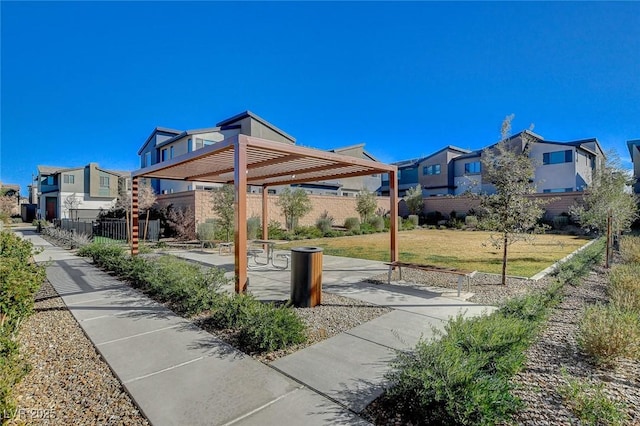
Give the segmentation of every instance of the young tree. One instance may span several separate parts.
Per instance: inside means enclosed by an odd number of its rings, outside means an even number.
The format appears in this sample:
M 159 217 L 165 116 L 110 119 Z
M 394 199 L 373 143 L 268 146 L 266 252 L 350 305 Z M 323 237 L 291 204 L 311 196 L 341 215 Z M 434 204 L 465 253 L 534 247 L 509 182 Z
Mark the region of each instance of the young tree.
M 155 203 L 157 198 L 155 192 L 148 181 L 144 180 L 140 185 L 138 191 L 138 205 L 141 212 L 145 212 L 146 215 L 145 226 L 143 234 L 143 241 L 146 241 L 148 231 L 149 221 L 149 215 L 151 208 Z
M 122 210 L 125 214 L 126 230 L 127 242 L 132 243 L 131 234 L 131 220 L 132 196 L 132 192 L 128 188 L 126 179 L 122 178 L 118 178 L 118 192 L 117 197 L 111 210 Z
M 76 196 L 75 192 L 66 197 L 63 201 L 64 209 L 67 210 L 70 219 L 72 219 L 72 212 L 73 210 L 77 210 L 79 206 L 81 202 Z M 76 212 L 76 219 L 77 217 L 77 211 Z
M 532 182 L 535 174 L 535 166 L 529 155 L 534 140 L 526 133 L 522 133 L 524 147 L 511 145 L 508 139 L 510 135 L 511 125 L 513 114 L 506 117 L 502 124 L 501 133 L 501 141 L 493 148 L 482 151 L 481 163 L 483 181 L 492 184 L 495 188 L 495 194 L 480 194 L 481 206 L 485 211 L 485 218 L 494 224 L 496 235 L 492 235 L 490 242 L 492 246 L 503 251 L 502 280 L 502 285 L 506 285 L 506 276 L 508 256 L 508 247 L 517 241 L 532 239 L 533 234 L 542 230 L 537 224 L 538 220 L 544 213 L 543 207 L 544 201 L 529 196 L 537 191 Z
M 411 188 L 407 191 L 404 199 L 411 214 L 415 215 L 419 215 L 423 212 L 424 204 L 422 189 L 420 183 L 415 187 Z
M 285 188 L 279 196 L 277 204 L 282 210 L 283 215 L 285 216 L 286 224 L 288 230 L 293 230 L 297 224 L 299 219 L 311 211 L 312 207 L 311 203 L 305 191 L 299 188 L 292 191 L 290 188 Z
M 628 230 L 638 215 L 638 198 L 633 194 L 627 191 L 627 186 L 631 184 L 631 179 L 621 166 L 619 158 L 615 152 L 607 152 L 607 162 L 595 171 L 591 186 L 585 191 L 582 201 L 570 210 L 571 215 L 584 228 L 599 233 L 606 232 L 609 213 L 612 212 L 612 233 L 617 234 L 623 231 Z
M 365 189 L 360 194 L 358 198 L 357 203 L 356 209 L 360 216 L 363 223 L 366 223 L 369 217 L 374 214 L 377 207 L 376 195 Z
M 194 240 L 197 238 L 195 223 L 195 215 L 190 206 L 185 209 L 178 208 L 174 209 L 169 209 L 167 213 L 167 223 L 176 233 L 176 239 L 185 241 Z
M 234 185 L 224 185 L 224 186 L 217 188 L 212 192 L 213 202 L 213 210 L 218 219 L 216 223 L 226 230 L 226 241 L 229 242 L 234 228 L 234 218 L 235 210 L 234 206 L 235 200 Z

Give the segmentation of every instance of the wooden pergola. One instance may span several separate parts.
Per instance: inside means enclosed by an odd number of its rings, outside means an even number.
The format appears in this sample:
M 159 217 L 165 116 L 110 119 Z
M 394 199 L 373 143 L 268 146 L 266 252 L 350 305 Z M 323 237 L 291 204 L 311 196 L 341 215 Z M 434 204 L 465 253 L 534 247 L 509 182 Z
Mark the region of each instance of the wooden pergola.
M 237 135 L 215 144 L 136 171 L 132 173 L 132 241 L 132 256 L 138 253 L 139 234 L 138 221 L 138 184 L 140 178 L 153 178 L 175 180 L 209 182 L 226 184 L 235 183 L 235 291 L 240 293 L 245 291 L 247 283 L 247 185 L 262 186 L 262 239 L 268 239 L 268 187 L 374 174 L 379 173 L 388 173 L 390 186 L 390 261 L 397 261 L 397 221 L 398 211 L 397 188 L 397 167 L 369 160 L 346 156 L 330 152 L 241 135 Z

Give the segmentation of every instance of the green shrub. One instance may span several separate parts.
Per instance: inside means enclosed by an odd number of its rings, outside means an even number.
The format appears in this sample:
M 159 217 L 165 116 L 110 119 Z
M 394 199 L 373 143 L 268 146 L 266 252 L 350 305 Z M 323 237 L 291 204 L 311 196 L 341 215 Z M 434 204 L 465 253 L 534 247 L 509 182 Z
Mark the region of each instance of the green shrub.
M 385 228 L 385 222 L 383 217 L 376 215 L 374 215 L 368 219 L 368 223 L 374 228 L 376 232 L 382 232 Z
M 198 224 L 197 229 L 197 234 L 198 240 L 203 241 L 212 241 L 216 240 L 216 226 L 215 222 L 211 222 L 207 221 L 208 222 Z
M 501 307 L 499 311 L 503 316 L 524 320 L 530 323 L 541 323 L 546 317 L 550 308 L 554 307 L 560 302 L 562 285 L 561 283 L 556 283 L 551 285 L 548 289 L 531 293 L 526 295 L 509 299 Z
M 477 216 L 475 216 L 469 215 L 465 217 L 465 225 L 470 228 L 476 228 L 478 225 L 478 220 Z
M 316 227 L 321 231 L 323 235 L 325 235 L 331 231 L 334 222 L 334 218 L 327 213 L 326 209 L 316 221 Z
M 609 278 L 608 294 L 611 303 L 620 309 L 627 310 L 640 314 L 640 263 L 632 263 L 615 266 L 611 271 Z
M 627 263 L 640 263 L 640 237 L 636 236 L 623 236 L 620 240 L 620 253 L 624 262 Z
M 406 218 L 408 219 L 404 219 L 401 221 L 401 225 L 399 228 L 402 230 L 411 230 L 415 229 L 416 225 L 415 226 L 414 221 L 410 220 L 410 217 Z
M 212 311 L 208 322 L 217 329 L 234 329 L 239 331 L 238 338 L 247 350 L 259 352 L 278 350 L 290 345 L 304 342 L 306 338 L 304 325 L 292 309 L 285 307 L 276 307 L 271 304 L 261 302 L 250 295 L 224 295 L 219 298 Z
M 296 238 L 298 239 L 321 238 L 323 235 L 322 231 L 314 226 L 298 226 L 293 230 L 292 234 L 300 238 Z
M 566 373 L 564 374 L 567 384 L 560 386 L 558 390 L 566 405 L 580 421 L 580 424 L 597 426 L 604 425 L 610 425 L 614 426 L 627 424 L 627 417 L 626 413 L 627 407 L 624 403 L 611 400 L 605 391 L 603 383 L 591 385 L 585 380 L 573 379 L 566 377 Z
M 285 239 L 286 233 L 282 226 L 280 222 L 274 220 L 270 220 L 268 224 L 268 234 L 270 239 Z M 258 232 L 259 235 L 262 235 L 262 226 L 260 226 Z
M 588 274 L 594 264 L 599 264 L 602 260 L 605 247 L 605 241 L 601 238 L 575 255 L 567 262 L 561 263 L 555 272 L 555 274 L 558 280 L 564 283 L 568 283 L 573 284 L 578 283 L 580 279 Z
M 443 333 L 434 332 L 441 336 L 439 341 L 420 341 L 414 351 L 402 354 L 396 359 L 393 372 L 387 376 L 394 385 L 386 395 L 404 415 L 403 420 L 415 424 L 494 424 L 505 420 L 519 408 L 521 402 L 510 393 L 511 387 L 509 378 L 522 366 L 525 358 L 523 352 L 530 340 L 531 334 L 525 321 L 493 314 L 466 320 L 459 316 L 449 321 Z
M 418 227 L 419 223 L 419 216 L 417 215 L 409 215 L 407 220 L 413 225 L 413 229 L 414 228 Z
M 10 231 L 1 231 L 0 236 L 0 413 L 10 413 L 15 407 L 15 402 L 12 396 L 12 389 L 24 376 L 28 372 L 29 366 L 19 353 L 19 346 L 17 339 L 19 328 L 26 318 L 33 313 L 34 296 L 40 287 L 45 278 L 44 268 L 31 262 L 31 258 L 35 252 L 31 242 L 23 240 Z
M 260 230 L 261 226 L 261 221 L 260 217 L 254 216 L 253 216 L 247 219 L 247 238 L 250 239 L 255 239 L 259 236 L 258 231 Z
M 347 231 L 358 231 L 360 228 L 360 222 L 359 218 L 354 217 L 350 217 L 345 219 L 344 226 L 345 227 Z
M 580 323 L 577 340 L 579 345 L 585 353 L 592 357 L 597 364 L 605 366 L 612 366 L 622 357 L 640 359 L 640 319 L 638 315 L 632 312 L 621 310 L 614 306 L 595 305 L 587 308 Z

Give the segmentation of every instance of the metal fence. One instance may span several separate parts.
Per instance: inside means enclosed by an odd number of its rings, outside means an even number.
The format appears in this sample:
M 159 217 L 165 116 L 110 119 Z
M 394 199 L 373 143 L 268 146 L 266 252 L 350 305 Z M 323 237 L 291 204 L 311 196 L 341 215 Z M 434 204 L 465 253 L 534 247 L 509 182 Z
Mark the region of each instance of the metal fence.
M 85 234 L 92 238 L 97 237 L 103 237 L 116 240 L 127 240 L 127 230 L 126 221 L 122 219 L 105 219 L 98 221 L 88 221 L 65 219 L 54 220 L 54 225 L 62 229 Z M 152 241 L 158 241 L 160 233 L 160 222 L 158 219 L 149 221 L 149 225 L 147 231 L 147 240 Z M 146 220 L 139 220 L 139 233 L 141 240 L 144 234 Z

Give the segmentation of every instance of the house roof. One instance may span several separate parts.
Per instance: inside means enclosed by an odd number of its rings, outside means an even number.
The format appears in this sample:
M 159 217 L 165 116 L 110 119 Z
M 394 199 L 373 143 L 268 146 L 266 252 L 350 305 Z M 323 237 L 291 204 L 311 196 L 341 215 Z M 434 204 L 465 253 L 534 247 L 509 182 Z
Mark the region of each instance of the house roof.
M 159 147 L 169 144 L 186 136 L 196 135 L 203 133 L 216 132 L 221 130 L 221 127 L 211 127 L 209 128 L 205 128 L 189 130 L 183 131 L 176 135 L 156 145 Z
M 167 161 L 134 171 L 131 175 L 138 177 L 221 183 L 232 183 L 236 177 L 235 150 L 245 151 L 247 185 L 270 186 L 322 181 L 344 177 L 363 176 L 397 170 L 395 166 L 373 161 L 321 150 L 293 145 L 242 135 L 236 135 L 218 143 L 173 158 Z
M 413 167 L 426 160 L 447 150 L 460 152 L 462 155 L 470 153 L 471 151 L 451 145 L 448 145 L 443 148 L 429 155 L 417 158 L 407 160 L 403 160 L 398 162 L 392 163 L 400 168 Z M 455 158 L 460 158 L 459 156 Z
M 224 120 L 216 124 L 216 126 L 223 127 L 233 124 L 245 118 L 249 117 L 257 121 L 295 143 L 297 138 L 295 138 L 252 112 L 248 110 L 229 118 Z
M 640 139 L 635 139 L 637 140 L 631 140 L 627 141 L 627 144 L 631 158 L 633 159 L 634 155 L 633 150 L 634 146 L 640 153 Z
M 42 165 L 38 165 L 37 168 L 40 175 L 52 175 L 70 171 L 83 169 L 87 167 L 87 165 L 84 166 L 74 167 L 46 166 Z M 113 170 L 101 168 L 96 165 L 96 168 L 106 173 L 118 175 L 123 177 L 127 177 L 131 175 L 130 171 Z
M 329 150 L 331 152 L 340 153 L 349 150 L 359 148 L 363 148 L 362 151 L 363 155 L 374 161 L 380 161 L 367 151 L 365 150 L 364 149 L 365 143 L 359 143 L 361 144 L 356 144 L 348 146 L 338 148 L 334 148 Z

